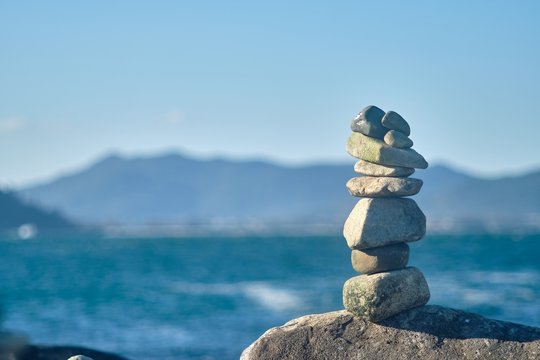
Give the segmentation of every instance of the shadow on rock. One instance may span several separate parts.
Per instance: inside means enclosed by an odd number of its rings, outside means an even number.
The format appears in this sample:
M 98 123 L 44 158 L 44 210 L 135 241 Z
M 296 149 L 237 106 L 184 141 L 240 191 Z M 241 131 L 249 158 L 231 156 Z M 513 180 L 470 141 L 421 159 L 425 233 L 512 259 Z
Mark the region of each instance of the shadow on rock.
M 379 325 L 402 330 L 406 330 L 430 334 L 441 338 L 454 339 L 469 339 L 476 338 L 495 339 L 505 341 L 527 342 L 531 341 L 540 340 L 540 328 L 532 327 L 509 322 L 488 319 L 480 315 L 459 310 L 433 305 L 428 305 L 410 310 L 380 322 Z

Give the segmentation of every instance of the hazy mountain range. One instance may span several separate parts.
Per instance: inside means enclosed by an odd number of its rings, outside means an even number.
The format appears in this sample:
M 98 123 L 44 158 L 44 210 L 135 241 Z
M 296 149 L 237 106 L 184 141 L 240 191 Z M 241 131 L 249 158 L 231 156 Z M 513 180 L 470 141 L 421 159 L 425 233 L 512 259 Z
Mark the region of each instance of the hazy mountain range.
M 74 225 L 56 212 L 44 210 L 30 204 L 25 203 L 18 198 L 15 193 L 10 192 L 0 191 L 0 231 L 8 229 L 15 229 L 24 224 L 30 223 L 36 225 L 39 229 L 46 230 L 56 230 L 73 228 Z
M 340 226 L 357 200 L 348 195 L 345 185 L 346 181 L 355 175 L 353 170 L 354 158 L 348 164 L 335 164 L 289 167 L 262 161 L 235 161 L 222 159 L 202 160 L 176 154 L 168 154 L 160 156 L 131 158 L 116 156 L 109 156 L 78 172 L 58 178 L 50 182 L 19 190 L 20 197 L 46 208 L 58 210 L 72 219 L 85 224 L 193 224 L 206 225 L 214 223 L 244 224 L 248 223 L 271 227 L 275 224 L 304 224 L 309 227 L 324 224 Z M 495 179 L 480 179 L 436 164 L 425 170 L 418 171 L 412 176 L 424 179 L 424 188 L 415 198 L 426 214 L 431 228 L 443 230 L 468 229 L 497 230 L 515 228 L 540 229 L 540 171 L 519 176 Z

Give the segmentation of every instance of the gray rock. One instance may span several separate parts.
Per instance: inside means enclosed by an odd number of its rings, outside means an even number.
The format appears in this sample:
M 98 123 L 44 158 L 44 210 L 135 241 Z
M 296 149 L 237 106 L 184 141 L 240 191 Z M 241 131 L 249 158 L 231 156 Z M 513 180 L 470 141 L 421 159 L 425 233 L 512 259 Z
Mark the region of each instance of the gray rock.
M 392 177 L 406 177 L 411 175 L 415 172 L 415 168 L 399 167 L 382 165 L 373 163 L 363 160 L 359 160 L 354 167 L 354 171 L 363 175 L 369 176 Z
M 371 105 L 363 109 L 352 121 L 351 126 L 352 131 L 361 133 L 367 136 L 374 137 L 379 139 L 383 139 L 388 129 L 383 126 L 381 122 L 382 119 L 385 114 L 383 110 L 375 106 Z
M 93 360 L 92 358 L 84 356 L 85 355 L 75 355 L 77 356 L 73 356 L 68 359 L 69 360 Z
M 369 274 L 405 268 L 408 262 L 409 256 L 409 246 L 405 243 L 400 243 L 398 244 L 362 250 L 352 250 L 351 257 L 352 266 L 355 271 L 365 274 Z
M 403 117 L 397 113 L 393 111 L 388 111 L 384 116 L 381 121 L 383 126 L 389 129 L 398 131 L 408 136 L 410 135 L 410 127 Z
M 416 307 L 424 305 L 428 302 L 430 295 L 427 283 L 421 271 L 413 267 L 409 267 L 404 269 L 367 275 L 362 275 L 354 277 L 346 281 L 343 288 L 343 301 L 345 309 L 356 315 L 365 317 L 374 322 L 378 322 L 395 315 L 403 311 Z
M 418 153 L 412 149 L 403 149 L 392 147 L 382 141 L 362 134 L 358 132 L 353 132 L 348 140 L 347 147 L 347 152 L 354 157 L 374 163 L 384 165 L 424 169 L 428 167 L 427 161 Z
M 418 240 L 424 236 L 426 228 L 426 218 L 414 200 L 405 198 L 362 198 L 355 206 L 346 221 L 343 230 L 343 234 L 350 248 L 359 250 L 389 245 L 402 242 L 410 242 Z
M 502 321 L 491 320 L 472 313 L 436 306 L 429 305 L 409 310 L 379 323 L 373 323 L 362 317 L 357 317 L 346 311 L 338 311 L 306 316 L 290 321 L 282 326 L 270 329 L 242 353 L 241 360 L 295 360 L 299 359 L 322 360 L 370 360 L 374 359 L 409 360 L 485 360 L 514 359 L 531 360 L 540 358 L 540 329 Z
M 365 176 L 363 177 L 356 177 L 349 180 L 346 185 L 351 195 L 359 197 L 396 197 L 411 196 L 417 194 L 420 190 L 423 184 L 423 180 L 412 178 L 384 177 L 377 177 Z
M 384 138 L 384 142 L 388 145 L 393 147 L 407 149 L 407 148 L 411 148 L 413 145 L 413 141 L 408 137 L 404 134 L 400 132 L 394 130 L 390 130 L 385 136 Z

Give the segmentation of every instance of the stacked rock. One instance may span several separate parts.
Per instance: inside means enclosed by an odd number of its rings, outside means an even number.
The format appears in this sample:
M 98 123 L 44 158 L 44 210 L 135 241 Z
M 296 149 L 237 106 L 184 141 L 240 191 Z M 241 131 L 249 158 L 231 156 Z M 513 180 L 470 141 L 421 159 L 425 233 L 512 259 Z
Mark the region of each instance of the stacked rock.
M 358 272 L 364 274 L 347 280 L 343 290 L 343 300 L 345 308 L 356 315 L 367 317 L 370 321 L 377 322 L 411 308 L 426 304 L 430 296 L 428 285 L 421 271 L 413 267 L 407 267 L 409 252 L 408 242 L 420 240 L 425 234 L 426 226 L 426 218 L 414 200 L 405 197 L 417 194 L 420 190 L 423 183 L 420 179 L 409 178 L 417 168 L 424 169 L 429 165 L 422 156 L 411 148 L 413 144 L 408 123 L 398 114 L 392 111 L 386 112 L 375 106 L 368 106 L 355 117 L 351 126 L 353 132 L 348 141 L 347 150 L 350 155 L 360 159 L 355 165 L 354 170 L 364 176 L 354 178 L 348 181 L 347 187 L 351 195 L 361 197 L 345 222 L 343 233 L 348 245 L 352 250 L 352 266 Z

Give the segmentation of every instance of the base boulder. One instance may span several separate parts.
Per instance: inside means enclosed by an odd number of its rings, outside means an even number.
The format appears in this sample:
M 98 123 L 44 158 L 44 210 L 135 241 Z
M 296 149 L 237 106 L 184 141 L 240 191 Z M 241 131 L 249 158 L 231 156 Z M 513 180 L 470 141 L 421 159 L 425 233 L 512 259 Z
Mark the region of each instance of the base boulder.
M 270 329 L 242 353 L 241 360 L 270 359 L 334 359 L 338 360 L 353 359 L 453 360 L 464 359 L 540 359 L 540 329 L 512 323 L 487 319 L 477 314 L 436 306 L 424 306 L 403 312 L 378 324 L 370 322 L 364 318 L 354 316 L 346 311 L 339 311 L 302 317 L 291 321 L 282 326 Z

